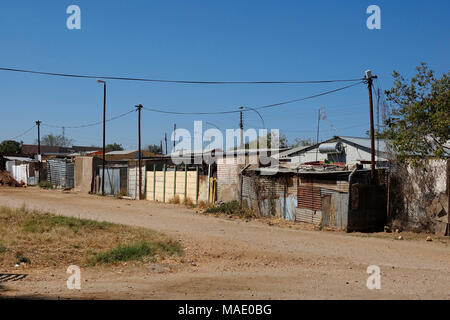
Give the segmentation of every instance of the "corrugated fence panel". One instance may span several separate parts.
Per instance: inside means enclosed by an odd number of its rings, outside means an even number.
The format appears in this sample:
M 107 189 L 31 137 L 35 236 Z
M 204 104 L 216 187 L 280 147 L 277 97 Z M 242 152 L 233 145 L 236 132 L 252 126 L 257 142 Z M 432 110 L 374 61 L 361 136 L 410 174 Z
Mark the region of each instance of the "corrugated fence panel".
M 56 186 L 64 188 L 74 188 L 74 162 L 69 162 L 65 160 L 55 160 L 47 160 L 47 180 Z

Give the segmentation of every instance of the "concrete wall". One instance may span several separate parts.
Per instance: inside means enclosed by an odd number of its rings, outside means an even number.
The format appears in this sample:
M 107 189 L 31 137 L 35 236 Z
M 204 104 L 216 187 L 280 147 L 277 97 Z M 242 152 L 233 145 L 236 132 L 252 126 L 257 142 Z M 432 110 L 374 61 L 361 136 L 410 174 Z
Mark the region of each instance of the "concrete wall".
M 424 167 L 415 167 L 411 165 L 407 165 L 407 174 L 403 177 L 396 177 L 396 172 L 392 172 L 392 180 L 398 182 L 393 184 L 391 191 L 390 215 L 406 229 L 417 230 L 426 230 L 435 232 L 441 234 L 445 234 L 448 222 L 448 178 L 450 166 L 449 160 L 429 159 L 424 165 Z
M 138 199 L 139 189 L 139 170 L 138 161 L 129 161 L 128 164 L 128 182 L 127 180 L 128 189 L 127 187 L 128 196 L 134 199 Z M 141 163 L 141 169 L 142 175 L 141 179 L 142 187 L 142 193 L 145 194 L 146 178 L 146 171 L 145 167 L 146 166 Z
M 91 191 L 91 187 L 93 176 L 93 166 L 94 158 L 86 156 L 75 157 L 74 180 L 75 178 L 75 190 L 85 193 L 89 193 Z
M 146 199 L 152 201 L 168 202 L 176 196 L 178 196 L 181 202 L 184 201 L 185 195 L 185 185 L 186 187 L 186 198 L 191 199 L 193 203 L 196 203 L 197 195 L 197 171 L 190 171 L 186 172 L 182 170 L 176 172 L 172 170 L 173 171 L 154 171 L 147 171 Z M 198 176 L 198 201 L 208 201 L 208 189 L 207 176 Z
M 244 165 L 238 164 L 237 157 L 233 157 L 231 158 L 226 158 L 218 159 L 217 164 L 217 200 L 220 202 L 228 202 L 234 200 L 239 200 L 240 184 L 239 175 L 240 169 Z

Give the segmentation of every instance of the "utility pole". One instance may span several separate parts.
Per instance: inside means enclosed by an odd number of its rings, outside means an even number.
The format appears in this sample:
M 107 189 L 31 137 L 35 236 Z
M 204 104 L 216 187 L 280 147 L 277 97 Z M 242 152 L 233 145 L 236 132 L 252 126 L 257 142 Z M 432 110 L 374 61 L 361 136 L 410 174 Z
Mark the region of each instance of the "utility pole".
M 165 141 L 165 152 L 166 150 L 165 154 L 168 154 L 167 145 L 167 134 L 166 132 L 164 137 Z
M 375 177 L 375 155 L 374 122 L 373 107 L 372 88 L 372 84 L 373 80 L 371 79 L 375 79 L 378 77 L 372 75 L 371 70 L 367 70 L 366 72 L 365 70 L 365 79 L 368 85 L 369 100 L 370 114 L 370 128 L 371 150 L 371 180 L 373 184 Z
M 176 123 L 174 123 L 174 132 L 173 137 L 174 135 L 173 148 L 173 152 L 175 152 L 176 138 Z
M 162 140 L 160 140 L 160 151 L 162 155 L 163 153 L 163 149 Z
M 244 166 L 245 168 L 246 158 L 246 154 L 244 142 L 243 133 L 243 127 L 244 129 L 243 120 L 243 107 L 239 105 L 238 109 L 241 110 L 240 113 L 240 121 L 239 125 L 240 131 L 240 148 L 242 148 L 239 152 L 243 152 L 244 162 Z M 241 171 L 239 176 L 240 180 L 240 193 L 239 191 L 240 199 L 240 206 L 242 206 L 243 200 L 243 178 L 242 173 Z M 237 155 L 238 160 L 238 164 L 240 162 L 239 159 L 239 155 Z
M 38 131 L 37 129 L 38 152 L 38 185 L 41 179 L 41 158 L 40 141 L 40 128 L 41 120 L 40 122 L 39 120 L 35 122 L 37 126 Z
M 139 176 L 139 195 L 138 199 L 141 200 L 142 200 L 142 177 L 141 158 L 141 113 L 141 109 L 144 107 L 140 104 L 136 106 L 136 107 L 138 111 L 138 156 Z
M 106 82 L 102 80 L 97 80 L 98 83 L 103 83 L 104 91 L 103 113 L 103 138 L 102 157 L 102 194 L 104 197 L 105 193 L 104 189 L 105 185 L 105 139 L 105 135 L 106 129 L 105 131 L 106 123 Z
M 239 125 L 240 131 L 240 147 L 245 149 L 244 143 L 243 132 L 243 127 L 244 129 L 243 122 L 243 107 L 241 106 L 239 106 L 238 109 L 241 110 L 240 113 L 240 121 Z

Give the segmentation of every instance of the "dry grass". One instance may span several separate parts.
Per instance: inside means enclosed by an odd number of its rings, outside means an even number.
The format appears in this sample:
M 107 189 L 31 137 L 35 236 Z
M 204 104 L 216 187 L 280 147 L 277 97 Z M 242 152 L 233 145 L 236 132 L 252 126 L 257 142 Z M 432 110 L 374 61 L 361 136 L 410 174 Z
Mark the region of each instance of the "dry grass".
M 210 203 L 208 203 L 204 201 L 199 201 L 198 205 L 197 206 L 198 209 L 201 210 L 206 210 L 210 208 L 214 207 L 214 205 Z
M 148 229 L 75 218 L 66 217 L 32 211 L 25 208 L 15 209 L 0 207 L 0 265 L 4 267 L 12 267 L 17 263 L 24 262 L 33 267 L 48 267 L 73 264 L 84 265 L 106 262 L 116 262 L 122 260 L 129 260 L 127 256 L 115 255 L 113 250 L 141 245 L 152 250 L 143 250 L 141 255 L 132 256 L 134 261 L 146 256 L 155 261 L 163 260 L 167 256 L 175 254 L 181 254 L 181 248 L 178 243 L 170 240 L 167 236 Z M 108 255 L 110 252 L 110 258 L 102 260 L 101 255 Z
M 177 195 L 176 195 L 168 201 L 168 203 L 173 204 L 180 204 L 180 197 Z
M 191 198 L 187 197 L 183 199 L 183 205 L 185 205 L 187 207 L 192 208 L 194 207 L 194 203 Z

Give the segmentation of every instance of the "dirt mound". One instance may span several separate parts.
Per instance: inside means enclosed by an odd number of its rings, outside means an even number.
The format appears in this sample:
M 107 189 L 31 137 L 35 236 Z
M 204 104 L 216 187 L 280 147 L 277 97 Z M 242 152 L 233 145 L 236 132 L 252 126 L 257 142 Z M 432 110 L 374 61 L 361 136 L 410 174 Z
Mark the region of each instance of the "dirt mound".
M 23 187 L 24 185 L 18 182 L 12 177 L 8 171 L 4 170 L 0 170 L 0 185 L 6 185 L 16 187 Z

